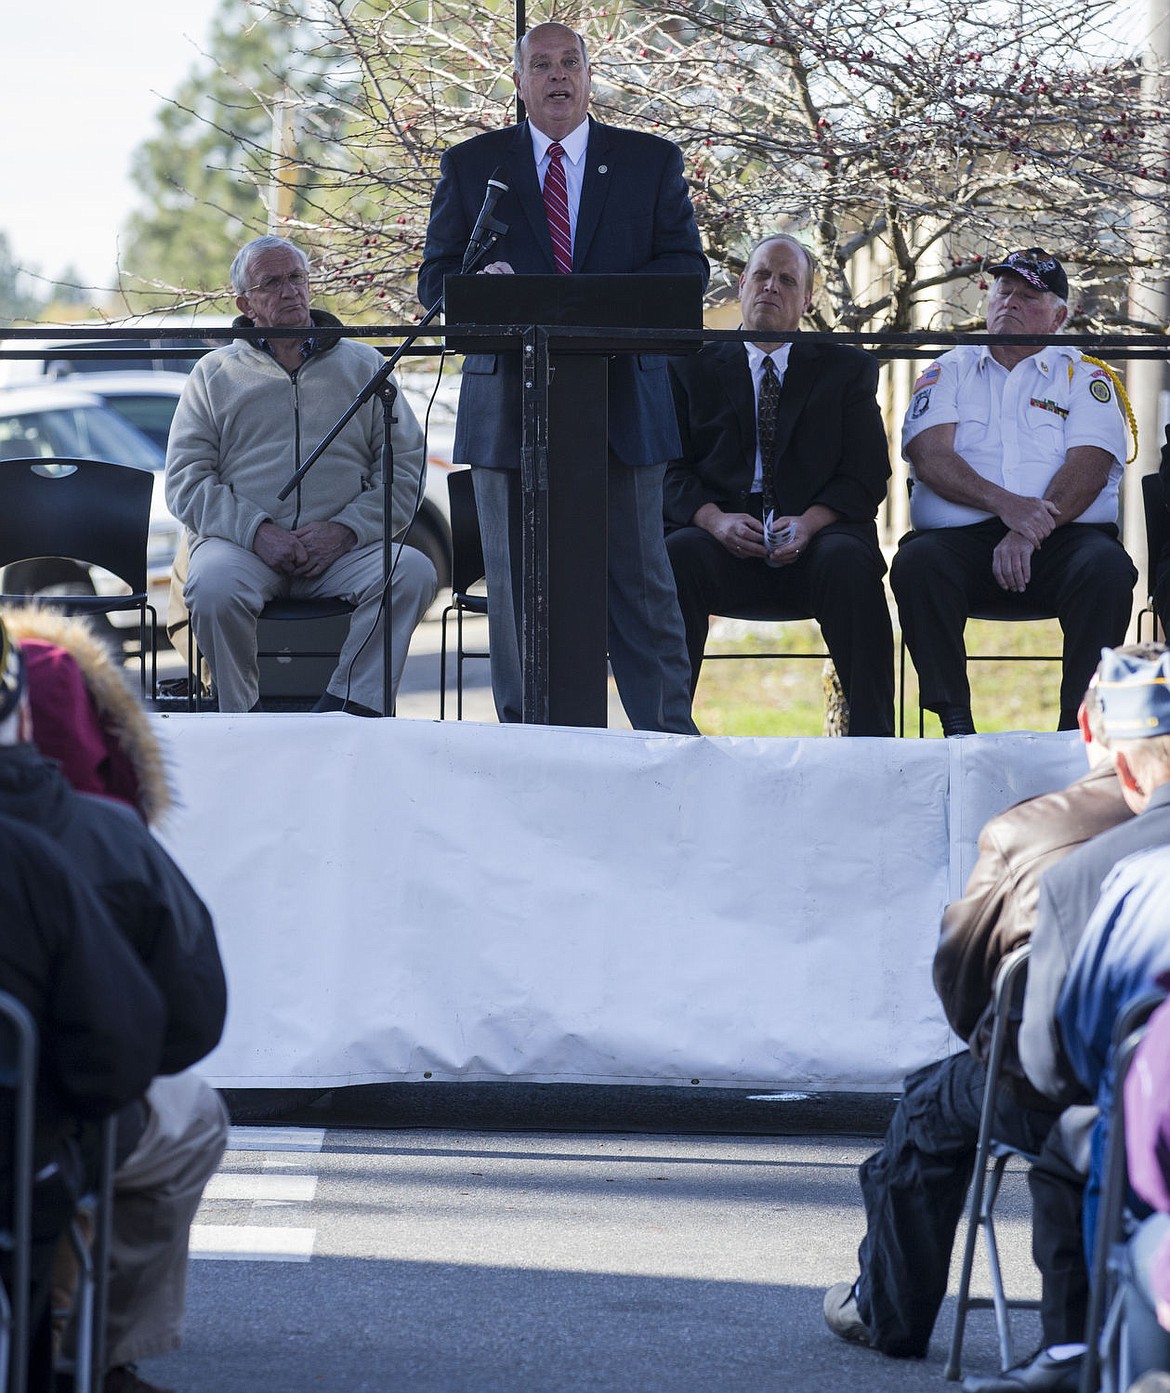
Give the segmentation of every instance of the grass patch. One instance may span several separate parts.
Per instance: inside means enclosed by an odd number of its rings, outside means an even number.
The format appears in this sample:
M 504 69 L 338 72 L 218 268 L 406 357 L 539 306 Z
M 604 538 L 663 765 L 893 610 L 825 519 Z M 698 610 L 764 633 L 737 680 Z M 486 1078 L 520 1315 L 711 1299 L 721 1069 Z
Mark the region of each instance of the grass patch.
M 823 734 L 825 690 L 822 661 L 792 658 L 792 654 L 825 652 L 819 629 L 813 622 L 765 625 L 718 619 L 712 621 L 711 635 L 695 701 L 695 720 L 704 734 L 752 736 L 807 736 Z M 1055 731 L 1059 712 L 1060 661 L 1061 635 L 1058 622 L 1004 623 L 970 620 L 966 630 L 968 655 L 996 655 L 988 661 L 968 660 L 973 712 L 977 731 L 989 733 L 1016 730 Z M 918 735 L 918 683 L 912 664 L 907 654 L 905 703 L 906 735 Z M 938 719 L 927 712 L 925 735 L 941 739 Z M 736 654 L 736 659 L 710 660 L 710 654 Z M 901 636 L 895 632 L 895 665 Z M 787 660 L 762 655 L 782 654 Z

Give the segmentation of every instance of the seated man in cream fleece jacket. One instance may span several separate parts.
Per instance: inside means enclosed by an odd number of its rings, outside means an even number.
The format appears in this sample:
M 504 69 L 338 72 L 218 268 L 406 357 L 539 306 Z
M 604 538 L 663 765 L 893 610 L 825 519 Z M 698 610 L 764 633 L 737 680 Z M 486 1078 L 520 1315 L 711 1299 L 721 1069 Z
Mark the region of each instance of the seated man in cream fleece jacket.
M 269 599 L 339 596 L 355 605 L 346 643 L 318 709 L 382 714 L 384 612 L 391 610 L 392 707 L 412 632 L 435 596 L 436 576 L 429 559 L 408 545 L 394 545 L 388 595 L 383 604 L 382 406 L 376 397 L 364 405 L 284 502 L 276 495 L 384 362 L 376 350 L 335 333 L 340 321 L 310 307 L 308 258 L 283 238 L 268 236 L 252 240 L 239 251 L 230 269 L 242 330 L 305 327 L 304 339 L 250 333 L 202 358 L 184 388 L 171 430 L 166 465 L 167 504 L 188 530 L 190 556 L 185 595 L 198 643 L 211 668 L 220 711 L 248 711 L 258 704 L 256 620 Z M 393 536 L 405 531 L 422 491 L 424 436 L 402 394 L 395 401 Z

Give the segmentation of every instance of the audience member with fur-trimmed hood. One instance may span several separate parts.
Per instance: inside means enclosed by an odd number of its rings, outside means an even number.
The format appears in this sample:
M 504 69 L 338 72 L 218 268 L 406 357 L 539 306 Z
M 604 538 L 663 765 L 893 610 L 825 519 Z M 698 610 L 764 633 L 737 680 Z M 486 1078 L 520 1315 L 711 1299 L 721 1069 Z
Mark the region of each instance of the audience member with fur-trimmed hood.
M 19 684 L 0 725 L 0 811 L 42 830 L 63 848 L 72 867 L 94 890 L 160 990 L 167 1013 L 160 1070 L 140 1099 L 118 1113 L 118 1154 L 114 1180 L 105 1335 L 108 1364 L 101 1381 L 102 1393 L 163 1393 L 138 1373 L 136 1360 L 165 1354 L 179 1345 L 185 1299 L 189 1230 L 205 1185 L 218 1164 L 226 1144 L 228 1116 L 217 1092 L 189 1069 L 219 1042 L 226 1013 L 226 982 L 210 915 L 198 895 L 147 827 L 171 803 L 161 751 L 147 718 L 125 686 L 120 673 L 80 621 L 23 609 L 0 615 L 0 650 L 11 647 L 9 631 L 20 640 Z
M 64 847 L 72 863 L 95 888 L 161 988 L 169 1009 L 162 1072 L 175 1074 L 202 1059 L 220 1039 L 226 1011 L 226 986 L 210 913 L 182 873 L 143 821 L 159 815 L 169 801 L 161 753 L 145 716 L 122 683 L 121 677 L 81 622 L 32 610 L 6 611 L 0 621 L 18 640 L 25 656 L 26 688 L 18 708 L 0 727 L 0 811 L 39 828 Z M 35 742 L 40 734 L 45 741 L 44 751 Z
M 30 607 L 6 610 L 3 618 L 9 633 L 23 651 L 32 719 L 32 740 L 42 754 L 57 761 L 74 790 L 120 799 L 135 809 L 149 825 L 157 825 L 171 806 L 172 798 L 161 750 L 147 717 L 109 657 L 106 648 L 81 620 L 51 610 Z

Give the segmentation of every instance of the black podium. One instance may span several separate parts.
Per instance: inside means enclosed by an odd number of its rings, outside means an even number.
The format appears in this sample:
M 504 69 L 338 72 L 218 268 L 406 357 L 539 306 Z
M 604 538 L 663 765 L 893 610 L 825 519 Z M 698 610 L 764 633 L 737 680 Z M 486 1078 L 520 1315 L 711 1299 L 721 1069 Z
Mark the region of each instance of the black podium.
M 445 319 L 448 326 L 478 326 L 476 335 L 448 331 L 447 348 L 458 353 L 519 353 L 521 366 L 523 538 L 523 619 L 524 723 L 603 727 L 607 726 L 607 522 L 608 360 L 615 355 L 676 354 L 699 350 L 702 338 L 702 286 L 699 276 L 573 275 L 567 276 L 448 276 L 445 283 Z

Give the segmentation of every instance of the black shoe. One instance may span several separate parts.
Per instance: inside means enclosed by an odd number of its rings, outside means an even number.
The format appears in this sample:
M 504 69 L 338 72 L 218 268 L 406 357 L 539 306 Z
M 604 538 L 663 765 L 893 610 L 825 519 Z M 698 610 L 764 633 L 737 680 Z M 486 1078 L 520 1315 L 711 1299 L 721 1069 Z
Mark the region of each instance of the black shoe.
M 943 735 L 947 737 L 976 734 L 972 713 L 970 706 L 950 705 L 939 706 L 937 713 L 942 727 Z
M 1024 1361 L 996 1375 L 980 1377 L 966 1377 L 962 1383 L 963 1393 L 1030 1393 L 1078 1393 L 1084 1351 L 1080 1351 L 1062 1359 L 1054 1359 L 1045 1348 Z

